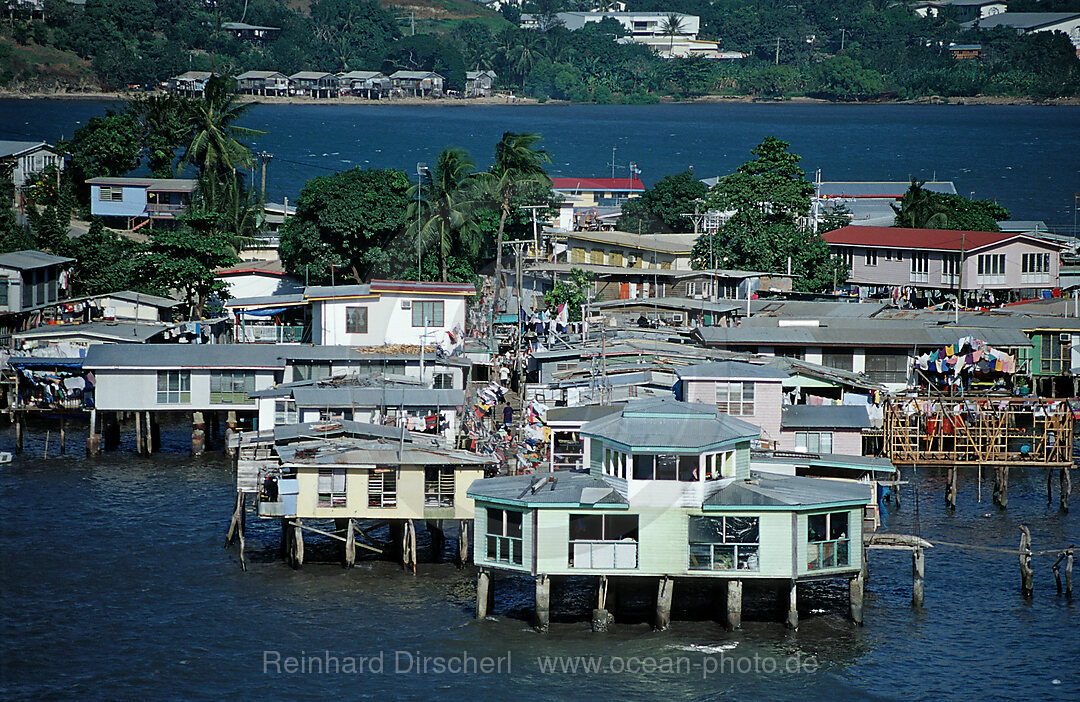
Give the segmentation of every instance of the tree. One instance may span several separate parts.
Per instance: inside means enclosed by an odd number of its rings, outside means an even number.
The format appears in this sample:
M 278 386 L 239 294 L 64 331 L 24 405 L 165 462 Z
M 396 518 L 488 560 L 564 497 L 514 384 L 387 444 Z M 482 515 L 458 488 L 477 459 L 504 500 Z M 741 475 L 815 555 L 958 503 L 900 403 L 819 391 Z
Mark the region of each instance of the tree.
M 19 223 L 11 206 L 11 199 L 5 196 L 0 204 L 0 253 L 6 253 L 24 250 L 32 250 L 37 248 L 37 243 L 29 229 Z
M 175 231 L 152 231 L 143 258 L 157 289 L 167 291 L 173 288 L 179 290 L 188 306 L 190 319 L 202 318 L 205 304 L 212 294 L 226 295 L 228 289 L 226 284 L 215 276 L 215 271 L 223 267 L 233 265 L 239 261 L 227 236 L 195 231 L 185 227 Z
M 660 33 L 665 36 L 669 36 L 669 55 L 672 54 L 674 38 L 682 34 L 685 30 L 683 18 L 679 13 L 668 13 L 660 24 Z
M 689 171 L 678 174 L 666 176 L 639 197 L 628 200 L 623 204 L 617 226 L 620 230 L 630 232 L 684 232 L 693 230 L 693 222 L 684 215 L 694 212 L 695 201 L 704 199 L 708 193 L 708 188 Z
M 134 116 L 126 112 L 120 113 L 110 110 L 102 117 L 94 117 L 83 127 L 75 131 L 73 138 L 70 142 L 61 142 L 59 148 L 71 155 L 71 164 L 76 182 L 80 184 L 93 177 L 114 177 L 124 175 L 137 167 L 140 159 L 141 143 L 141 130 Z
M 540 134 L 505 132 L 495 147 L 495 157 L 489 173 L 481 181 L 481 185 L 499 212 L 500 217 L 496 237 L 495 283 L 488 318 L 493 319 L 502 273 L 502 251 L 506 222 L 514 207 L 514 198 L 530 185 L 541 184 L 550 185 L 550 181 L 542 165 L 551 162 L 549 155 L 537 147 L 541 138 Z
M 479 226 L 476 217 L 478 184 L 475 171 L 475 165 L 467 152 L 457 148 L 449 148 L 440 153 L 434 170 L 428 173 L 427 198 L 418 202 L 412 198 L 420 188 L 419 183 L 410 190 L 410 203 L 407 216 L 412 237 L 418 237 L 424 246 L 435 244 L 439 265 L 439 277 L 444 282 L 448 281 L 448 262 L 454 248 L 475 260 L 480 248 Z
M 998 221 L 1007 220 L 1010 215 L 1007 209 L 991 201 L 981 200 L 972 200 L 950 193 L 939 193 L 924 189 L 925 182 L 913 179 L 898 206 L 891 205 L 896 215 L 894 223 L 897 227 L 977 231 L 999 231 Z
M 588 292 L 593 275 L 577 268 L 572 268 L 568 280 L 558 280 L 551 289 L 544 294 L 544 300 L 548 307 L 553 309 L 564 303 L 568 305 L 568 321 L 572 322 L 581 321 L 581 308 L 588 303 Z
M 94 216 L 87 233 L 73 240 L 71 254 L 76 260 L 72 277 L 73 291 L 79 295 L 94 295 L 126 290 L 134 290 L 142 292 L 166 292 L 160 289 L 151 270 L 145 263 L 143 248 L 134 241 L 105 228 L 100 218 Z
M 280 239 L 280 255 L 288 271 L 315 284 L 323 284 L 342 280 L 347 276 L 359 283 L 369 279 L 374 274 L 396 274 L 395 249 L 405 248 L 406 215 L 411 185 L 405 173 L 394 169 L 356 169 L 314 178 L 305 185 L 300 195 L 295 216 L 289 218 Z
M 236 170 L 254 167 L 254 158 L 250 149 L 241 143 L 240 139 L 257 137 L 265 132 L 238 126 L 236 122 L 251 107 L 252 103 L 243 104 L 236 102 L 235 83 L 230 79 L 215 75 L 207 81 L 203 98 L 192 102 L 187 112 L 188 128 L 191 138 L 181 162 L 182 166 L 193 163 L 200 169 L 201 176 L 205 178 L 203 195 L 212 205 L 219 187 L 226 188 L 237 180 Z
M 752 151 L 756 158 L 741 165 L 734 174 L 722 177 L 709 193 L 707 202 L 711 209 L 734 213 L 716 233 L 699 237 L 692 250 L 692 264 L 698 268 L 710 267 L 714 261 L 719 265 L 771 272 L 786 270 L 789 260 L 796 277 L 793 283 L 796 290 L 819 292 L 847 279 L 847 272 L 840 259 L 832 256 L 825 240 L 807 226 L 813 188 L 798 165 L 801 157 L 788 151 L 788 143 L 768 137 Z
M 189 100 L 166 93 L 135 97 L 129 103 L 127 111 L 137 119 L 142 129 L 142 144 L 153 178 L 173 178 L 176 158 L 176 150 L 189 143 L 194 120 L 188 118 L 189 111 L 197 108 Z

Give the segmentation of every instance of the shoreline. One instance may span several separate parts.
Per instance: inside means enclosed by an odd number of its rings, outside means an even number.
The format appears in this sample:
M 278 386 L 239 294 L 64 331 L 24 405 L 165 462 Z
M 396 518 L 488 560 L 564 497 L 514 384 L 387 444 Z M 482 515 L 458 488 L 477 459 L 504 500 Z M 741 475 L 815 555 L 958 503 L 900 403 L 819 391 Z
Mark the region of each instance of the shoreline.
M 866 106 L 883 105 L 986 106 L 1080 106 L 1080 96 L 1044 99 L 1031 97 L 975 96 L 943 98 L 927 97 L 905 100 L 838 101 L 800 96 L 785 98 L 767 98 L 748 96 L 707 95 L 684 100 L 661 98 L 657 105 L 676 105 L 681 104 L 832 105 Z M 574 103 L 567 101 L 550 99 L 542 103 L 534 98 L 501 95 L 475 98 L 416 98 L 412 97 L 377 100 L 354 96 L 320 99 L 295 96 L 290 97 L 239 95 L 238 102 L 269 105 L 374 106 L 390 108 L 399 106 L 454 107 L 481 106 L 550 106 L 595 105 L 595 103 Z M 51 100 L 96 102 L 123 101 L 134 95 L 142 95 L 154 93 L 24 91 L 0 91 L 0 99 L 19 100 Z M 603 106 L 624 106 L 617 103 Z

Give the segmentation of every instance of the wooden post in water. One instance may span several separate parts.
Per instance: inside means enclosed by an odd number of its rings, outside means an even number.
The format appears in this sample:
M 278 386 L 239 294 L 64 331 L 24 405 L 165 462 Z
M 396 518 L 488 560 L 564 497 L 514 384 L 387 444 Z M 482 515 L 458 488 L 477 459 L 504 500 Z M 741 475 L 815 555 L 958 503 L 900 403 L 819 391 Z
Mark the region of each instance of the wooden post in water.
M 1009 467 L 1007 464 L 1002 466 L 1002 481 L 1001 492 L 999 500 L 999 503 L 1002 508 L 1007 508 L 1008 502 Z
M 1002 475 L 1002 465 L 996 465 L 994 473 L 994 483 L 992 497 L 993 504 L 1000 506 Z
M 613 621 L 613 618 L 607 608 L 607 604 L 610 584 L 607 575 L 601 575 L 598 580 L 597 587 L 597 607 L 592 611 L 591 626 L 592 631 L 598 633 L 603 633 L 608 631 Z
M 240 527 L 240 523 L 244 502 L 244 493 L 238 491 L 233 513 L 227 533 L 225 543 L 225 548 L 230 547 L 235 539 L 237 532 Z
M 1049 507 L 1052 502 L 1052 485 L 1053 473 L 1052 469 L 1047 469 L 1047 479 L 1046 483 L 1047 495 L 1047 506 Z
M 88 457 L 101 456 L 103 439 L 102 434 L 98 430 L 98 418 L 96 409 L 90 409 L 90 426 L 86 446 L 86 452 Z
M 344 562 L 345 568 L 351 568 L 354 566 L 356 557 L 356 545 L 355 520 L 351 518 L 347 519 Z
M 155 452 L 160 450 L 161 443 L 160 438 L 160 425 L 153 413 L 148 411 L 146 419 L 146 425 L 148 437 L 147 440 L 147 454 L 150 455 Z
M 1066 559 L 1065 574 L 1066 578 L 1065 593 L 1066 597 L 1071 598 L 1073 587 L 1073 582 L 1072 578 L 1074 558 L 1074 550 L 1071 546 L 1066 553 Z
M 204 415 L 202 412 L 197 411 L 192 413 L 192 437 L 191 452 L 193 456 L 200 456 L 204 453 L 206 445 L 206 425 Z
M 135 412 L 135 423 L 136 443 L 137 455 L 145 455 L 145 438 L 143 433 L 142 420 L 142 412 Z
M 457 552 L 456 564 L 459 569 L 463 568 L 468 563 L 469 557 L 469 536 L 470 520 L 462 519 L 458 521 L 459 527 L 458 531 Z
M 302 568 L 304 557 L 304 544 L 301 518 L 295 518 L 290 539 L 290 566 L 295 569 Z
M 403 562 L 406 570 L 410 570 L 415 576 L 417 569 L 416 536 L 414 523 L 412 519 L 407 519 L 404 523 L 402 548 Z
M 1061 510 L 1067 513 L 1069 508 L 1069 498 L 1071 490 L 1071 477 L 1068 467 L 1060 468 L 1059 481 L 1060 503 Z
M 922 607 L 924 602 L 924 586 L 925 556 L 923 548 L 919 546 L 915 546 L 912 551 L 912 562 L 913 584 L 912 604 L 917 607 Z
M 60 455 L 66 455 L 66 415 L 61 411 L 59 422 L 60 446 Z
M 861 626 L 863 622 L 864 581 L 861 571 L 859 574 L 850 578 L 849 583 L 849 609 L 851 618 L 855 624 Z
M 491 573 L 484 569 L 479 569 L 477 577 L 476 619 L 484 619 L 490 614 L 494 607 L 494 593 Z
M 237 415 L 235 411 L 228 411 L 226 419 L 226 430 L 225 434 L 226 446 L 226 452 L 230 457 L 234 454 L 234 449 L 230 447 L 229 442 L 236 432 L 238 427 Z
M 24 413 L 20 411 L 15 414 L 15 454 L 21 454 L 23 447 L 24 433 L 25 429 L 24 424 Z
M 730 579 L 726 581 L 726 625 L 728 629 L 733 631 L 741 628 L 742 598 L 743 582 L 738 579 Z
M 534 625 L 538 632 L 544 633 L 548 630 L 550 619 L 550 577 L 544 573 L 536 577 L 535 582 L 535 620 Z
M 945 501 L 948 508 L 955 511 L 957 498 L 957 477 L 958 467 L 952 466 L 947 469 L 947 482 L 945 494 Z
M 659 580 L 657 593 L 656 606 L 654 620 L 654 631 L 665 631 L 670 625 L 670 617 L 671 611 L 674 579 L 668 576 L 664 576 Z
M 1020 525 L 1021 536 L 1019 550 L 1019 564 L 1022 581 L 1022 596 L 1029 598 L 1033 595 L 1033 576 L 1034 572 L 1030 565 L 1031 559 L 1031 541 L 1030 530 L 1024 525 Z
M 240 515 L 238 531 L 239 543 L 239 557 L 242 570 L 246 571 L 245 549 L 246 545 L 245 535 L 246 527 L 246 494 L 240 491 L 239 496 L 239 511 Z
M 788 610 L 785 623 L 788 628 L 796 631 L 798 627 L 797 592 L 797 581 L 793 578 L 790 583 Z

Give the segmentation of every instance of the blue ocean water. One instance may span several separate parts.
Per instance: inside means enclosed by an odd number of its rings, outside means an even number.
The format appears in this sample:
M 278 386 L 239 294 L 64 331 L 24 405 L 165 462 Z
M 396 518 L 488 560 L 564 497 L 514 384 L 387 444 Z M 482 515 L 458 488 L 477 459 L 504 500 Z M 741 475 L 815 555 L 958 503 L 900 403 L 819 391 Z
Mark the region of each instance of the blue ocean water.
M 610 178 L 614 151 L 615 175 L 625 177 L 631 162 L 637 163 L 647 184 L 692 166 L 702 178 L 728 173 L 750 158 L 750 149 L 770 135 L 789 141 L 810 175 L 820 168 L 823 180 L 907 180 L 911 178 L 952 180 L 961 194 L 999 201 L 1019 220 L 1041 220 L 1058 227 L 1072 228 L 1076 193 L 1080 192 L 1080 107 L 1020 106 L 770 104 L 671 104 L 647 106 L 533 105 L 528 106 L 256 105 L 244 119 L 244 125 L 266 131 L 253 145 L 274 155 L 268 169 L 268 200 L 295 199 L 308 178 L 353 167 L 396 167 L 415 174 L 417 161 L 433 164 L 440 150 L 450 145 L 468 149 L 482 168 L 490 162 L 494 145 L 504 131 L 539 131 L 552 158 L 551 175 Z M 0 100 L 0 139 L 54 139 L 70 135 L 91 117 L 103 113 L 110 103 L 54 100 Z

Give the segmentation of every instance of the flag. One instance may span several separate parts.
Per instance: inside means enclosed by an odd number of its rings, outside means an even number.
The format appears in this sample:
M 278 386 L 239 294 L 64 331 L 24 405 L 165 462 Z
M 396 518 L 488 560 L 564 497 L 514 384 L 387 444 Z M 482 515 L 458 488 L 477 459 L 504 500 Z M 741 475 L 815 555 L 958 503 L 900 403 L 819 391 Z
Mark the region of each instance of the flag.
M 569 322 L 569 311 L 567 303 L 564 302 L 559 305 L 558 312 L 556 319 L 556 324 L 563 326 L 567 326 Z

